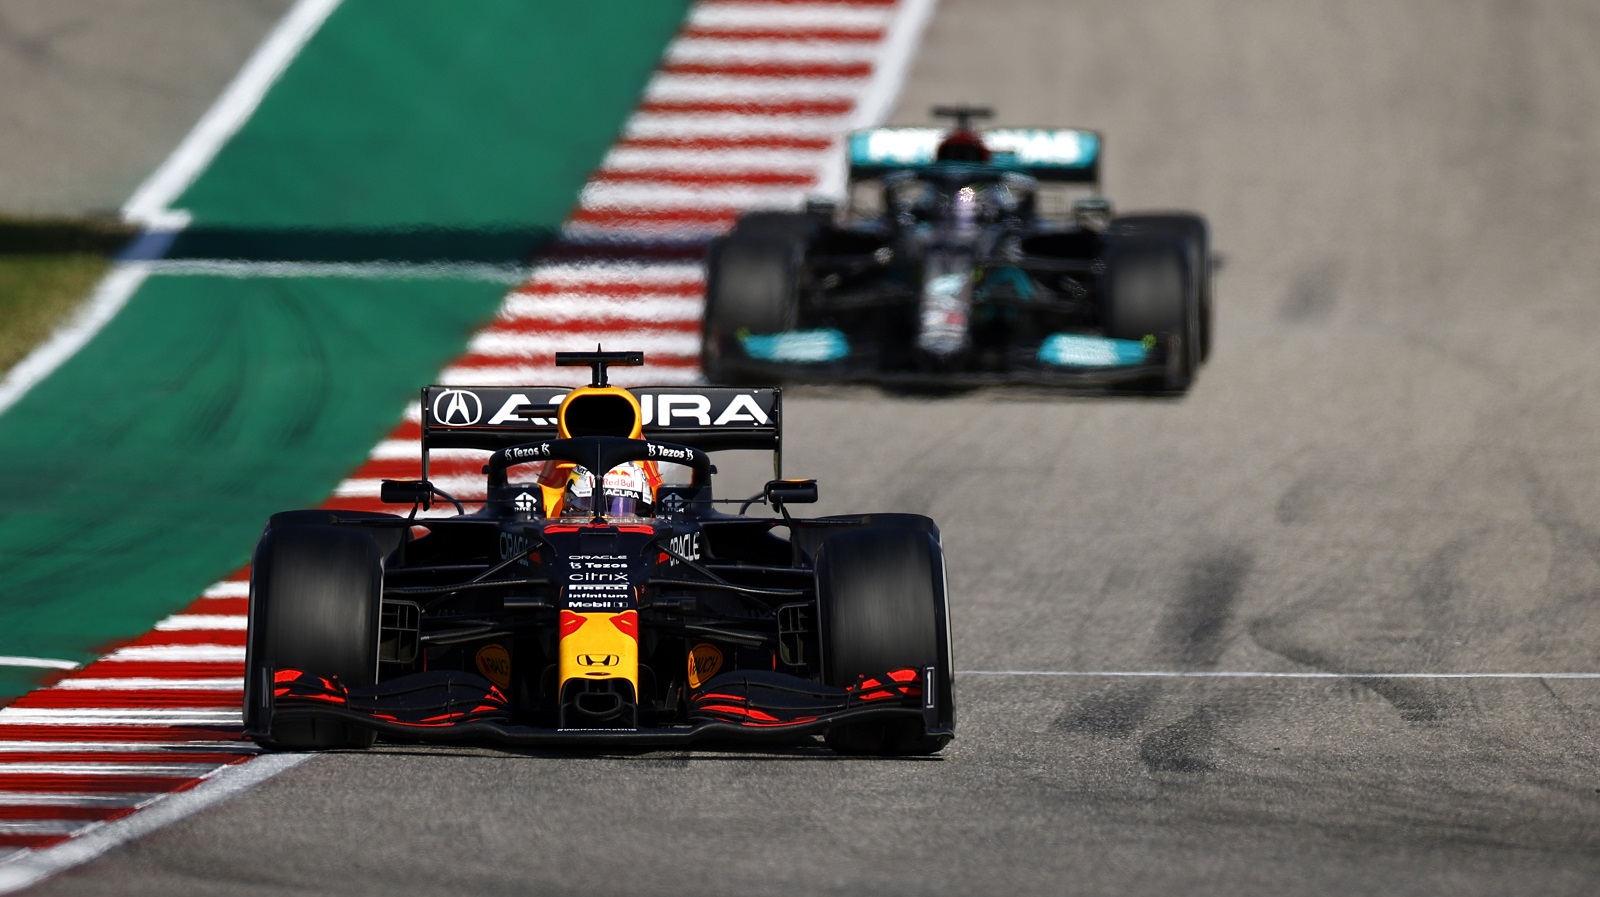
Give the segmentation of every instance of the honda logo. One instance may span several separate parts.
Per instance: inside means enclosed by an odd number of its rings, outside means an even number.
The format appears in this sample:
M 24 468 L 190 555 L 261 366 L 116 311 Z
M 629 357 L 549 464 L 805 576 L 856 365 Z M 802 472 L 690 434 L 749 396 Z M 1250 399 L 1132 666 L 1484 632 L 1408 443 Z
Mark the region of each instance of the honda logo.
M 432 413 L 435 421 L 444 426 L 472 426 L 478 423 L 482 416 L 483 410 L 482 402 L 478 395 L 471 391 L 458 389 L 447 389 L 436 395 L 432 404 Z

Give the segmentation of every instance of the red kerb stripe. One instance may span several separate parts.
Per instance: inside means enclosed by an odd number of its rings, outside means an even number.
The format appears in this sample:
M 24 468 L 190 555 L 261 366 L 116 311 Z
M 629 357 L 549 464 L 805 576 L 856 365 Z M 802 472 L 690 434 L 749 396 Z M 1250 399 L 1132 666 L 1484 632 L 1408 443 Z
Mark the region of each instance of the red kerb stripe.
M 817 180 L 813 173 L 804 171 L 780 171 L 766 170 L 744 171 L 669 170 L 657 169 L 652 170 L 636 169 L 624 170 L 610 169 L 599 171 L 591 181 L 606 183 L 651 183 L 687 186 L 809 186 Z
M 864 79 L 871 76 L 874 66 L 869 62 L 685 62 L 665 64 L 660 71 L 674 75 L 788 79 L 806 78 L 813 79 L 833 78 L 846 79 Z
M 165 678 L 194 678 L 243 677 L 244 662 L 111 661 L 103 660 L 91 664 L 75 674 L 73 678 L 113 678 L 136 677 Z M 0 728 L 0 738 L 7 731 Z
M 833 138 L 775 134 L 756 134 L 741 136 L 710 136 L 684 137 L 670 136 L 629 138 L 618 142 L 614 146 L 621 149 L 675 149 L 711 152 L 722 150 L 763 149 L 805 150 L 822 152 L 832 149 Z
M 775 40 L 853 42 L 873 42 L 883 39 L 885 30 L 873 28 L 852 29 L 819 27 L 769 28 L 754 27 L 747 28 L 706 26 L 689 26 L 680 32 L 681 37 L 690 39 L 735 41 L 746 40 Z
M 515 294 L 532 296 L 577 294 L 592 298 L 635 298 L 641 296 L 701 296 L 704 291 L 704 281 L 698 278 L 678 282 L 634 281 L 587 282 L 565 283 L 537 282 L 527 284 L 514 290 Z
M 242 690 L 178 689 L 103 690 L 50 688 L 38 690 L 17 699 L 9 706 L 23 708 L 94 709 L 159 708 L 190 708 L 197 709 L 238 708 L 242 706 L 243 698 Z
M 846 99 L 823 100 L 790 100 L 768 101 L 728 100 L 674 100 L 648 101 L 640 104 L 639 111 L 648 113 L 697 115 L 702 114 L 727 114 L 757 116 L 839 116 L 848 114 L 854 107 L 853 101 Z
M 0 775 L 0 803 L 4 802 L 4 792 L 30 792 L 108 794 L 133 793 L 169 793 L 187 789 L 197 783 L 198 779 L 184 776 L 134 775 L 99 775 L 31 773 Z

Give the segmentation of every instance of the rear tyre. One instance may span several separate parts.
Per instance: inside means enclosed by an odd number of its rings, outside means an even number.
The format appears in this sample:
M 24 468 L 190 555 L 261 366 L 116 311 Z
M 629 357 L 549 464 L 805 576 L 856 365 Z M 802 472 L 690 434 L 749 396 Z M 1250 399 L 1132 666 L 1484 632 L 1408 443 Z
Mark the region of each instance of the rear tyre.
M 245 728 L 260 733 L 261 689 L 270 688 L 270 670 L 291 669 L 338 681 L 349 688 L 376 683 L 383 569 L 380 548 L 368 535 L 348 527 L 303 525 L 268 528 L 259 542 L 252 561 L 245 685 Z M 370 747 L 375 737 L 372 731 L 335 722 L 302 720 L 277 722 L 256 740 L 265 747 L 278 750 L 356 749 Z
M 852 687 L 861 676 L 880 676 L 895 669 L 935 667 L 935 696 L 942 726 L 953 729 L 954 715 L 951 660 L 943 556 L 935 536 L 919 528 L 870 527 L 842 532 L 824 541 L 816 563 L 824 681 L 836 687 Z M 824 736 L 829 747 L 842 754 L 877 755 L 928 755 L 940 751 L 951 738 L 948 734 L 928 735 L 921 718 L 897 718 L 887 721 L 865 721 L 835 727 Z
M 1102 321 L 1107 337 L 1137 341 L 1154 334 L 1171 333 L 1178 336 L 1174 349 L 1179 355 L 1163 379 L 1138 385 L 1141 389 L 1181 393 L 1189 388 L 1198 362 L 1199 322 L 1198 297 L 1194 281 L 1187 276 L 1184 243 L 1169 236 L 1141 235 L 1117 237 L 1109 248 L 1102 302 Z
M 739 341 L 743 334 L 772 334 L 794 328 L 798 315 L 799 279 L 802 274 L 811 221 L 804 215 L 779 216 L 766 215 L 755 221 L 742 223 L 734 232 L 714 245 L 708 257 L 706 305 L 702 333 L 702 369 L 711 382 L 737 382 L 750 376 Z

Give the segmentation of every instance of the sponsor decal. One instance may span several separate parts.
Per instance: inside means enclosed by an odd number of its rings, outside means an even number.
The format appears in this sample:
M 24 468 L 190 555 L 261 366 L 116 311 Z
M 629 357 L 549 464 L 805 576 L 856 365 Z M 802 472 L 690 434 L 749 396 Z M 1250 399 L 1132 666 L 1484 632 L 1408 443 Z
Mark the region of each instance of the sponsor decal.
M 516 446 L 506 449 L 505 456 L 509 461 L 518 463 L 533 460 L 550 458 L 550 448 L 548 444 L 541 443 L 536 445 Z
M 692 461 L 693 455 L 690 451 L 674 447 L 661 445 L 654 443 L 649 443 L 647 449 L 649 457 L 653 459 L 661 459 L 670 461 L 687 462 Z
M 670 537 L 667 541 L 670 561 L 668 566 L 674 566 L 680 563 L 680 557 L 695 561 L 701 560 L 700 531 Z
M 662 498 L 660 504 L 661 510 L 666 514 L 670 515 L 680 513 L 685 509 L 686 504 L 684 498 L 676 492 L 671 492 Z
M 511 663 L 509 651 L 497 642 L 482 647 L 477 653 L 475 663 L 480 673 L 501 688 L 509 688 L 511 679 Z
M 537 513 L 539 506 L 539 501 L 537 497 L 525 491 L 520 493 L 513 501 L 513 506 L 518 512 L 529 513 Z
M 609 667 L 619 665 L 620 657 L 614 654 L 580 654 L 576 656 L 577 665 L 589 667 Z
M 538 426 L 556 426 L 556 421 L 552 418 L 541 417 L 534 415 L 537 407 L 524 393 L 515 393 L 505 400 L 498 411 L 487 422 L 492 426 L 515 424 Z M 565 397 L 565 392 L 552 397 L 548 403 L 551 407 L 558 406 Z
M 687 671 L 689 687 L 698 688 L 706 681 L 716 675 L 723 663 L 723 655 L 720 649 L 709 643 L 702 642 L 693 646 L 688 655 Z
M 568 560 L 579 561 L 624 561 L 627 559 L 625 555 L 603 554 L 576 554 L 570 556 Z
M 477 424 L 482 417 L 483 411 L 483 403 L 477 394 L 469 390 L 455 389 L 446 389 L 435 395 L 431 410 L 435 421 L 443 426 L 472 426 Z
M 643 425 L 669 428 L 675 426 L 719 427 L 740 424 L 768 426 L 772 421 L 753 395 L 746 393 L 735 394 L 728 401 L 727 405 L 719 410 L 714 409 L 711 396 L 702 394 L 687 393 L 654 396 L 650 395 L 640 396 Z
M 531 546 L 531 541 L 524 535 L 517 533 L 501 531 L 499 541 L 500 559 L 502 560 L 526 554 Z
M 628 578 L 627 571 L 595 571 L 584 570 L 568 573 L 568 579 L 569 583 L 601 583 L 626 582 Z
M 595 612 L 618 611 L 630 609 L 629 603 L 625 601 L 609 600 L 578 599 L 566 602 L 566 609 L 581 612 Z

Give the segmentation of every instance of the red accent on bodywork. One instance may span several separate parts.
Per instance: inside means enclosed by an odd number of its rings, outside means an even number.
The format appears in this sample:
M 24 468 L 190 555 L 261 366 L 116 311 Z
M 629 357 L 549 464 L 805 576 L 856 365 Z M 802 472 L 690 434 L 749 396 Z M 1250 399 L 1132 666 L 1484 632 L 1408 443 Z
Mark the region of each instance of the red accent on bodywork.
M 571 610 L 561 610 L 559 620 L 559 634 L 561 638 L 565 638 L 573 634 L 587 622 L 587 618 Z
M 638 621 L 637 612 L 631 610 L 612 616 L 610 619 L 612 624 L 620 631 L 631 639 L 638 640 Z

